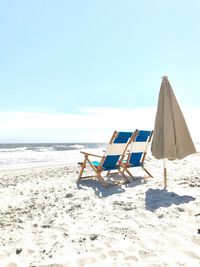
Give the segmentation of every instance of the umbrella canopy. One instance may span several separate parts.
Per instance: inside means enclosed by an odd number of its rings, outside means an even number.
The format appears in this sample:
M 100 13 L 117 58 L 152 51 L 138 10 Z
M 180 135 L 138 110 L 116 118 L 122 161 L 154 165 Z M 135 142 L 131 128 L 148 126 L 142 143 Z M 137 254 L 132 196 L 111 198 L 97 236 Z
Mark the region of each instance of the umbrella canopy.
M 171 160 L 176 159 L 181 159 L 193 153 L 196 153 L 196 150 L 192 140 L 186 123 L 181 110 L 175 96 L 171 86 L 166 76 L 164 76 L 161 85 L 158 102 L 156 117 L 155 119 L 154 132 L 151 149 L 152 154 L 155 158 L 160 159 L 166 158 Z

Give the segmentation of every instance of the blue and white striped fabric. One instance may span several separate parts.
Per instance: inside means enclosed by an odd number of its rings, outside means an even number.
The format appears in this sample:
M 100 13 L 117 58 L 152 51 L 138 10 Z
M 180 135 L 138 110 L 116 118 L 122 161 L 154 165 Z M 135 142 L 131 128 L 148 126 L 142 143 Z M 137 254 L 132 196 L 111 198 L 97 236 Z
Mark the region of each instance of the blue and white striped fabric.
M 118 132 L 118 134 L 116 138 L 114 139 L 113 143 L 109 144 L 106 149 L 105 154 L 105 159 L 102 165 L 103 170 L 112 170 L 117 168 L 117 165 L 118 161 L 123 154 L 129 140 L 133 134 L 132 132 Z
M 149 141 L 150 136 L 151 138 L 152 131 L 148 131 L 138 130 L 138 134 L 135 140 L 131 143 L 130 150 L 130 158 L 128 164 L 134 167 L 141 166 L 142 155 L 146 152 L 147 152 Z

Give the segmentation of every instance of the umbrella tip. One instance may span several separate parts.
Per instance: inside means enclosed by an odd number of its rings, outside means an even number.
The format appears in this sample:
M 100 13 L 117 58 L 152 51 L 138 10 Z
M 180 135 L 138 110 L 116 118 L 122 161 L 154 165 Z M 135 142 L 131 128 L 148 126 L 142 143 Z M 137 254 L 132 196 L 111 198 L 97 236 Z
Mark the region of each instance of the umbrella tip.
M 162 75 L 162 79 L 168 79 L 168 76 L 164 75 L 163 77 Z

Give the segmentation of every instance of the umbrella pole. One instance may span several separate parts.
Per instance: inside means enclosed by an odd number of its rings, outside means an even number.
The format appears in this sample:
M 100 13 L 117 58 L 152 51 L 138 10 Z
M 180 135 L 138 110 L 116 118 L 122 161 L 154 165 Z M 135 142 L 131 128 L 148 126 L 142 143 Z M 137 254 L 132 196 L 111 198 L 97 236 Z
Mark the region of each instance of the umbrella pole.
M 163 159 L 164 173 L 164 187 L 166 190 L 167 186 L 167 175 L 166 162 L 166 158 Z

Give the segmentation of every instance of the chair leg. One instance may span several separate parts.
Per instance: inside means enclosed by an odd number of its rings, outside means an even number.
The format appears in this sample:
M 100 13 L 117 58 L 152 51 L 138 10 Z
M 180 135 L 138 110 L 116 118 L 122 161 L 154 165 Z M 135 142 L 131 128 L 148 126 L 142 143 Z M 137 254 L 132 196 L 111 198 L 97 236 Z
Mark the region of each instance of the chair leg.
M 87 160 L 96 174 L 97 177 L 100 182 L 104 187 L 108 188 L 109 186 L 107 182 L 105 181 L 101 175 L 101 172 L 95 168 L 89 159 L 87 159 Z
M 83 163 L 79 174 L 78 181 L 79 181 L 84 178 L 93 177 L 97 177 L 100 182 L 103 186 L 107 188 L 109 187 L 108 183 L 104 180 L 99 171 L 96 169 L 88 158 L 88 156 L 85 156 L 85 159 Z M 83 172 L 86 166 L 86 163 L 88 162 L 94 171 L 96 175 L 97 176 L 92 176 L 82 177 Z
M 86 166 L 87 158 L 87 156 L 85 156 L 85 159 L 83 163 L 79 174 L 78 181 L 81 179 L 83 172 Z
M 134 177 L 130 171 L 129 172 L 128 168 L 125 168 L 125 170 L 132 179 L 134 179 Z
M 144 166 L 141 166 L 143 169 L 149 176 L 153 178 L 153 177 L 149 172 Z
M 106 188 L 109 188 L 109 184 L 105 181 L 99 172 L 95 172 L 97 173 L 97 177 L 102 185 Z
M 128 169 L 126 165 L 124 164 L 122 165 L 123 171 L 121 172 L 125 173 L 123 172 L 127 172 L 129 176 L 133 179 L 134 178 L 130 171 Z
M 107 174 L 108 177 L 110 175 L 110 171 L 108 171 Z
M 124 173 L 124 171 L 122 171 L 119 169 L 118 169 L 120 174 L 123 176 L 126 181 L 130 183 L 130 181 Z

